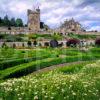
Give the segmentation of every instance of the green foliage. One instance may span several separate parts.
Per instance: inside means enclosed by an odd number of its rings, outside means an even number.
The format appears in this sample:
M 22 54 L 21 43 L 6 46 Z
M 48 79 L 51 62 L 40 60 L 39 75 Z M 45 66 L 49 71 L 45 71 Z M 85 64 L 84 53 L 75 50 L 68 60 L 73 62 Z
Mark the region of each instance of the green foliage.
M 30 46 L 31 48 L 32 43 L 33 42 L 29 41 L 27 43 L 29 48 Z
M 44 38 L 50 39 L 51 38 L 51 34 L 32 34 L 28 35 L 29 39 L 33 39 Z
M 19 27 L 23 27 L 23 23 L 22 19 L 18 18 L 17 20 L 16 18 L 16 26 Z
M 37 70 L 39 68 L 40 69 L 54 65 L 55 65 L 63 63 L 73 62 L 77 61 L 82 60 L 82 61 L 93 60 L 91 56 L 86 56 L 82 55 L 84 56 L 74 56 L 70 57 L 58 58 L 50 58 L 42 60 L 39 60 L 35 62 L 34 61 L 26 64 L 22 64 L 14 67 L 12 68 L 10 68 L 1 72 L 2 75 L 0 75 L 4 78 L 18 77 L 29 74 L 30 73 Z M 9 72 L 8 74 L 6 73 Z
M 85 39 L 83 38 L 88 39 L 95 39 L 96 37 L 96 35 L 84 35 L 78 34 L 77 37 L 81 39 Z
M 0 16 L 0 26 L 3 26 L 3 20 Z
M 37 70 L 37 65 L 39 68 L 40 69 L 53 65 L 61 63 L 61 59 L 60 58 L 54 59 L 56 58 L 52 59 L 54 58 L 47 58 L 49 59 L 45 59 L 40 61 L 41 60 L 34 62 L 35 61 L 26 64 L 22 64 L 14 67 L 12 68 L 10 68 L 0 73 L 3 75 L 0 75 L 4 77 L 3 78 L 17 77 L 29 74 L 30 73 Z M 8 74 L 5 72 L 10 72 Z
M 69 33 L 68 36 L 72 38 L 81 39 L 96 39 L 97 36 L 95 35 L 86 35 L 88 34 L 84 35 L 86 34 L 81 34 Z
M 59 34 L 54 33 L 56 34 L 52 35 L 52 39 L 59 40 L 64 39 L 62 38 L 64 37 Z
M 35 40 L 33 43 L 34 47 L 35 46 L 37 45 L 37 41 Z
M 89 50 L 91 51 L 91 52 L 95 54 L 96 53 L 100 53 L 100 48 L 93 48 Z
M 10 21 L 7 15 L 4 17 L 4 18 L 3 22 L 4 26 L 10 26 Z
M 56 70 L 50 71 L 47 73 L 38 74 L 34 75 L 33 74 L 28 76 L 23 77 L 18 79 L 11 79 L 4 82 L 0 84 L 0 88 L 1 98 L 4 99 L 11 99 L 16 100 L 20 99 L 25 100 L 29 99 L 32 100 L 32 99 L 37 100 L 99 100 L 100 96 L 99 94 L 100 88 L 100 61 L 98 62 L 86 65 L 86 61 L 85 63 L 76 64 L 76 67 L 80 65 L 82 67 L 79 72 L 74 73 L 70 74 L 66 74 L 62 72 Z M 72 65 L 73 70 L 76 70 L 75 65 Z M 69 67 L 71 66 L 67 66 L 65 67 Z M 68 70 L 69 73 L 69 69 L 65 69 Z M 88 71 L 91 70 L 90 72 Z M 82 64 L 84 65 L 81 65 Z
M 77 64 L 73 64 L 69 66 L 64 66 L 60 68 L 57 69 L 58 72 L 62 72 L 66 74 L 74 74 L 80 71 L 85 65 L 90 63 L 90 64 L 94 62 L 90 61 L 92 62 L 88 61 L 86 61 L 82 63 L 79 62 L 78 64 L 76 63 Z
M 98 48 L 92 48 L 87 52 L 81 52 L 75 48 L 69 48 L 65 49 L 59 48 L 51 49 L 53 48 L 42 49 L 38 48 L 34 50 L 16 50 L 16 56 L 14 55 L 15 57 L 22 54 L 24 55 L 28 54 L 31 58 L 17 59 L 22 57 L 18 56 L 18 58 L 11 60 L 2 60 L 1 58 L 0 65 L 0 79 L 6 82 L 0 83 L 0 97 L 3 99 L 10 99 L 8 100 L 14 99 L 12 100 L 25 99 L 34 99 L 36 100 L 38 97 L 38 100 L 52 100 L 50 99 L 59 100 L 86 100 L 98 100 L 100 97 L 99 93 L 100 87 L 100 61 L 93 64 L 91 63 L 96 62 L 93 60 L 100 59 L 100 54 L 99 56 L 100 49 Z M 27 75 L 35 71 L 48 67 L 55 65 L 66 63 L 71 63 L 69 62 L 76 62 L 71 64 L 67 66 L 56 67 L 56 69 L 52 71 L 47 71 L 40 74 L 25 76 L 24 75 Z M 7 78 L 14 78 L 9 80 L 5 81 L 5 79 L 9 79 Z M 15 78 L 16 77 L 20 77 L 23 76 L 25 77 L 19 78 Z M 61 57 L 60 55 L 65 55 Z M 85 61 L 84 62 L 80 62 L 81 61 Z M 80 61 L 78 62 L 75 61 Z
M 10 68 L 20 64 L 26 63 L 30 63 L 29 62 L 38 60 L 43 59 L 49 57 L 46 55 L 39 57 L 25 58 L 18 59 L 8 60 L 0 62 L 0 70 L 2 70 L 10 67 Z
M 24 41 L 24 40 L 21 36 L 17 35 L 7 34 L 0 34 L 0 39 L 6 40 L 4 41 L 7 42 L 17 42 L 15 41 L 20 42 Z
M 0 26 L 5 26 L 9 28 L 9 30 L 11 26 L 18 27 L 23 27 L 23 23 L 22 19 L 18 18 L 15 20 L 15 18 L 11 18 L 10 20 L 7 14 L 6 16 L 3 17 L 5 18 L 1 18 L 0 16 Z
M 79 61 L 84 61 L 91 60 L 100 59 L 100 55 L 97 54 L 99 53 L 99 49 L 95 48 L 90 49 L 90 51 L 88 52 L 79 52 L 79 50 L 71 48 L 67 49 L 57 48 L 54 49 L 50 48 L 47 48 L 45 49 L 28 50 L 24 51 L 26 50 L 21 51 L 23 50 L 16 51 L 14 55 L 13 56 L 15 57 L 10 57 L 14 59 L 15 60 L 9 59 L 11 60 L 5 60 L 1 59 L 1 69 L 5 69 L 6 70 L 2 70 L 2 77 L 9 77 L 7 76 L 12 77 L 17 77 L 29 74 L 30 73 L 37 70 L 37 69 L 41 69 L 45 67 L 49 67 L 50 66 L 59 64 L 64 63 Z M 22 58 L 25 57 L 28 59 L 33 59 L 34 57 L 35 61 L 34 60 L 32 61 L 33 60 L 26 62 L 26 61 L 24 62 L 25 59 L 19 59 Z M 5 73 L 11 73 L 11 76 Z M 48 58 L 49 59 L 44 59 L 44 58 Z M 98 52 L 94 52 L 97 50 Z M 30 57 L 32 58 L 27 58 Z M 38 59 L 40 58 L 41 60 Z M 13 76 L 12 74 L 13 72 Z
M 13 56 L 15 52 L 15 50 L 6 46 L 6 43 L 4 47 L 0 49 L 0 56 L 4 58 L 9 58 L 13 57 Z
M 44 39 L 42 38 L 47 39 L 55 39 L 60 40 L 64 37 L 59 34 L 53 34 L 55 35 L 47 34 L 31 34 L 27 36 L 30 38 L 28 39 L 37 39 L 41 38 Z
M 11 18 L 10 24 L 12 25 L 10 26 L 16 26 L 16 22 L 15 18 Z

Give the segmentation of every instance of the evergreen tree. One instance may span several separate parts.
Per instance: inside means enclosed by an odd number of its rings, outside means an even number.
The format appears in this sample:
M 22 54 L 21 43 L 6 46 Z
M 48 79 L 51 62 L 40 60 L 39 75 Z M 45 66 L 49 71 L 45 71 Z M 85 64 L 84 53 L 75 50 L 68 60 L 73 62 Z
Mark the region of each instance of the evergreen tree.
M 36 48 L 37 42 L 38 41 L 35 41 L 34 40 L 33 44 Z
M 18 18 L 16 20 L 16 26 L 19 27 L 23 27 L 23 23 L 22 19 Z
M 4 18 L 3 22 L 4 26 L 5 26 L 9 27 L 10 25 L 10 21 L 8 17 L 8 16 L 7 14 Z
M 28 47 L 31 47 L 32 43 L 33 42 L 29 41 L 27 43 Z
M 11 18 L 10 24 L 12 25 L 10 26 L 14 26 L 15 28 L 16 24 L 15 18 Z
M 13 26 L 16 27 L 23 27 L 24 25 L 22 19 L 18 18 L 15 20 L 15 18 L 11 18 L 11 19 L 10 21 L 8 15 L 7 15 L 5 16 L 4 16 L 3 20 L 0 16 L 0 26 L 4 26 L 9 27 Z M 27 25 L 26 24 L 26 26 L 27 26 Z
M 3 26 L 3 20 L 0 16 L 0 26 Z

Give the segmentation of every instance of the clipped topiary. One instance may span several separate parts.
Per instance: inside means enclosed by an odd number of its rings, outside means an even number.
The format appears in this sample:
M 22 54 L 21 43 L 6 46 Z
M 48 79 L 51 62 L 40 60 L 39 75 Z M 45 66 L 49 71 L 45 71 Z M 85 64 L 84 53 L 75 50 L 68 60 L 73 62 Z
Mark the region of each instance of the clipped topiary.
M 95 40 L 95 44 L 96 46 L 100 46 L 100 38 L 99 38 Z
M 80 40 L 76 39 L 69 39 L 66 43 L 67 46 L 76 47 L 80 42 Z
M 50 43 L 50 47 L 54 48 L 58 47 L 58 42 L 55 38 L 54 40 L 51 40 Z

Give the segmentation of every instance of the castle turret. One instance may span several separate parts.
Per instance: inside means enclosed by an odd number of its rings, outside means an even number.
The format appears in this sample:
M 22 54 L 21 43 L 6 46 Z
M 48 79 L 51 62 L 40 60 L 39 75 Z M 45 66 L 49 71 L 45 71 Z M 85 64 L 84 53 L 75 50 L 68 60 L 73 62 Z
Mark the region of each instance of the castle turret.
M 33 10 L 28 9 L 28 26 L 29 30 L 35 31 L 39 31 L 40 29 L 40 11 L 39 6 L 37 9 Z

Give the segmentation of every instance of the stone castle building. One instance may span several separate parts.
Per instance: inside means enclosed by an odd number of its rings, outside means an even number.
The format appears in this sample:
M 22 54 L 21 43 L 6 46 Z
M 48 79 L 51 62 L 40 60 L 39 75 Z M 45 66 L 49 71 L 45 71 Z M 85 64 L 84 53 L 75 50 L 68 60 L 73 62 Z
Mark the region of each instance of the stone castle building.
M 38 31 L 40 30 L 40 11 L 39 6 L 37 9 L 33 10 L 28 9 L 27 14 L 28 12 L 28 28 L 29 30 Z
M 62 23 L 59 29 L 59 31 L 63 33 L 70 32 L 80 32 L 85 30 L 83 29 L 82 28 L 82 27 L 80 23 L 75 21 L 73 18 L 70 20 L 68 20 L 64 21 L 63 25 Z
M 55 29 L 50 29 L 47 25 L 43 24 L 41 29 L 41 24 L 40 20 L 41 12 L 39 8 L 39 7 L 33 10 L 28 9 L 27 12 L 28 21 L 27 26 L 21 27 L 10 27 L 10 31 L 9 28 L 6 26 L 4 26 L 0 27 L 0 33 L 9 34 L 32 34 L 36 33 L 45 34 L 62 33 L 66 34 L 67 33 L 74 32 L 78 34 L 100 34 L 99 32 L 95 32 L 93 31 L 87 32 L 83 29 L 81 24 L 73 19 L 73 18 L 70 20 L 65 20 L 63 24 L 61 24 L 61 26 L 59 28 Z

